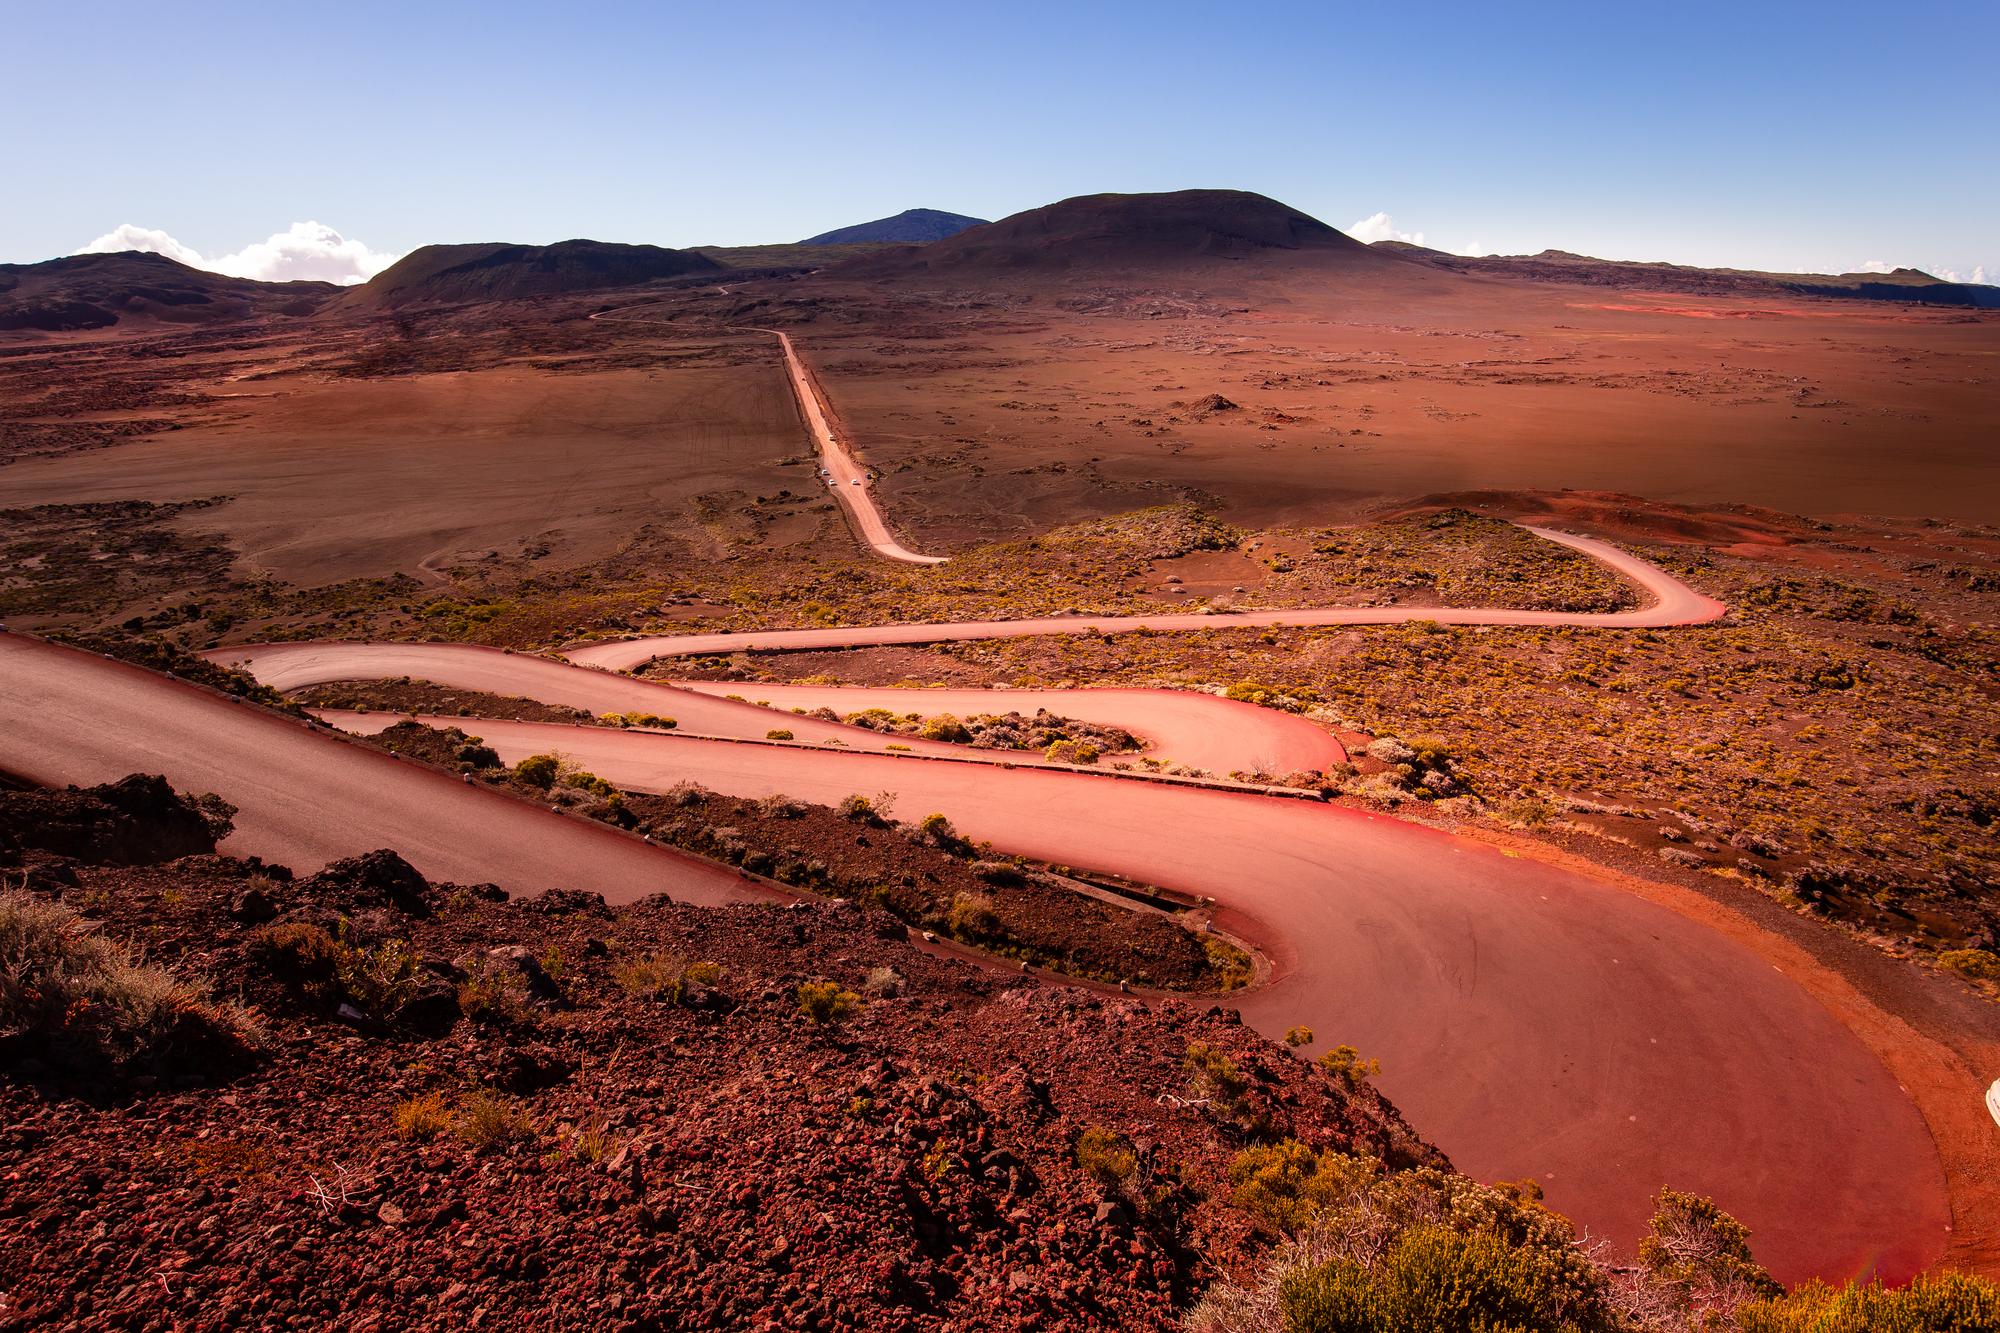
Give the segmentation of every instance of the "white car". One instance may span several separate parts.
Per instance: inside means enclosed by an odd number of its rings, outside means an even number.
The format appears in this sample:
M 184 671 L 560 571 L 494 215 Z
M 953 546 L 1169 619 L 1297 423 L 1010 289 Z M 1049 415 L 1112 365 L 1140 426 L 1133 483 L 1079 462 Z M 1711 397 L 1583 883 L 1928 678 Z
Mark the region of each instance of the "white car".
M 855 478 L 851 480 L 851 484 L 855 486 L 859 486 L 863 483 L 860 478 Z

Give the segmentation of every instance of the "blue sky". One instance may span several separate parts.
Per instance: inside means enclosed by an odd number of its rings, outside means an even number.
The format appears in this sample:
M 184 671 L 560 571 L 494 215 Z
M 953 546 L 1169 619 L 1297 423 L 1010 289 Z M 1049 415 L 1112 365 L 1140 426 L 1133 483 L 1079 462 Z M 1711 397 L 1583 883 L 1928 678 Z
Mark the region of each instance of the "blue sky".
M 0 193 L 0 261 L 29 261 L 75 250 L 124 223 L 159 230 L 213 259 L 313 219 L 377 256 L 435 241 L 601 239 L 672 244 L 776 242 L 919 205 L 995 217 L 1078 193 L 1225 186 L 1266 192 L 1340 227 L 1385 212 L 1396 230 L 1448 249 L 1520 252 L 1551 246 L 1613 257 L 1790 269 L 1853 269 L 1873 260 L 2000 276 L 2000 3 L 1443 4 L 1417 9 L 1337 4 L 870 5 L 474 4 L 79 4 L 8 0 L 4 21 L 14 55 L 0 89 L 9 187 Z

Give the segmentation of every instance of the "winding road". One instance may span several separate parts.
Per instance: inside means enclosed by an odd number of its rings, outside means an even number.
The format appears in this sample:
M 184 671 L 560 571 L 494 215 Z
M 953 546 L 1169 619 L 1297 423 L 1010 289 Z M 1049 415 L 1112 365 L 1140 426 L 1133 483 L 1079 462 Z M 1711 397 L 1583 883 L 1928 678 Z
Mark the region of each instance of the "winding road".
M 1362 811 L 1213 784 L 1174 783 L 893 736 L 790 714 L 791 707 L 970 713 L 1036 709 L 1122 726 L 1147 740 L 1154 755 L 1217 774 L 1324 768 L 1343 757 L 1338 742 L 1308 720 L 1200 694 L 1145 690 L 991 691 L 667 684 L 614 674 L 661 658 L 750 649 L 836 648 L 1044 634 L 1392 623 L 1654 627 L 1711 622 L 1726 610 L 1661 570 L 1601 541 L 1536 529 L 1613 567 L 1645 592 L 1639 609 L 1602 614 L 1394 607 L 1269 610 L 704 634 L 589 643 L 555 659 L 454 645 L 313 643 L 237 646 L 207 653 L 280 688 L 399 675 L 588 709 L 674 716 L 675 732 L 448 717 L 421 719 L 476 731 L 508 761 L 557 750 L 622 787 L 658 792 L 687 779 L 739 797 L 778 793 L 828 803 L 854 792 L 893 791 L 903 818 L 941 810 L 965 833 L 1011 852 L 1112 873 L 1215 900 L 1219 923 L 1259 945 L 1275 966 L 1270 982 L 1236 998 L 1249 1022 L 1274 1035 L 1297 1023 L 1383 1059 L 1382 1088 L 1461 1168 L 1482 1179 L 1538 1178 L 1555 1206 L 1620 1246 L 1636 1237 L 1662 1184 L 1710 1195 L 1753 1227 L 1759 1256 L 1781 1277 L 1910 1276 L 1943 1254 L 1952 1222 L 1938 1150 L 1917 1107 L 1875 1053 L 1793 979 L 1739 939 L 1593 874 Z M 528 891 L 575 885 L 623 902 L 656 891 L 712 905 L 772 897 L 775 891 L 730 869 L 506 797 L 177 680 L 20 635 L 0 634 L 0 768 L 43 784 L 90 783 L 147 770 L 240 807 L 228 849 L 312 869 L 336 856 L 393 845 L 429 876 Z M 851 469 L 786 334 L 778 333 L 804 411 L 863 538 L 888 558 L 935 563 L 898 545 Z M 325 713 L 330 723 L 364 733 L 397 719 L 383 713 Z
M 1665 571 L 1609 543 L 1532 525 L 1528 531 L 1597 559 L 1634 583 L 1648 600 L 1631 610 L 1599 613 L 1397 606 L 1272 609 L 1202 613 L 1179 612 L 1123 616 L 1060 616 L 1013 620 L 732 632 L 610 640 L 564 650 L 571 663 L 629 671 L 658 658 L 739 651 L 775 651 L 920 644 L 1055 634 L 1111 634 L 1143 630 L 1157 632 L 1251 628 L 1377 625 L 1425 621 L 1453 625 L 1660 628 L 1709 623 L 1727 614 L 1727 606 L 1695 591 Z

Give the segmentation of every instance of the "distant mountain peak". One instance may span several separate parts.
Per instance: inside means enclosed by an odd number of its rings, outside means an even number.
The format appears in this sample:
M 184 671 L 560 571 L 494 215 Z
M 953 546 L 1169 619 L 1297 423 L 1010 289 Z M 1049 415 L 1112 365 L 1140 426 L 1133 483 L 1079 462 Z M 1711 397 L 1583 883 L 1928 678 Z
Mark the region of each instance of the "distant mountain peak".
M 986 225 L 985 219 L 927 208 L 914 208 L 892 216 L 825 232 L 800 242 L 805 245 L 867 243 L 923 244 L 951 237 L 974 226 Z
M 1196 189 L 1173 192 L 1079 196 L 1020 213 L 923 247 L 886 251 L 841 265 L 841 272 L 856 276 L 890 276 L 898 273 L 1077 274 L 1111 271 L 1157 271 L 1254 259 L 1401 265 L 1318 220 L 1266 196 L 1237 190 Z

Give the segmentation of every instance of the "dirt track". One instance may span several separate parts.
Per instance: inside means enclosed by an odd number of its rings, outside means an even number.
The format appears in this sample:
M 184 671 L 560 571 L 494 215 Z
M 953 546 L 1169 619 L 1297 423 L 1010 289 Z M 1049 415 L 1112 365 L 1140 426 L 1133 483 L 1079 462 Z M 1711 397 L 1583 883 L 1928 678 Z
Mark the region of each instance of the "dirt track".
M 217 792 L 240 807 L 237 830 L 224 846 L 233 855 L 257 855 L 307 871 L 339 857 L 390 845 L 431 878 L 464 883 L 494 882 L 521 893 L 557 887 L 588 887 L 626 898 L 661 891 L 698 904 L 740 901 L 755 892 L 747 880 L 713 863 L 643 843 L 588 820 L 566 817 L 489 792 L 268 712 L 128 665 L 20 635 L 0 633 L 0 738 L 0 768 L 44 785 L 91 784 L 136 771 L 163 774 L 180 790 Z
M 1546 626 L 1561 625 L 1612 628 L 1670 627 L 1710 622 L 1726 614 L 1728 608 L 1688 587 L 1662 570 L 1606 542 L 1543 528 L 1530 528 L 1538 535 L 1601 560 L 1637 584 L 1651 601 L 1632 611 L 1601 613 L 1510 610 L 1502 608 L 1350 607 L 1122 616 L 1043 617 L 1034 619 L 738 632 L 640 638 L 595 643 L 564 650 L 571 663 L 627 671 L 657 658 L 750 650 L 772 651 L 930 643 L 1044 635 L 1302 626 L 1397 624 L 1423 620 L 1441 624 Z
M 878 556 L 913 564 L 942 564 L 946 558 L 921 554 L 904 547 L 894 536 L 872 498 L 867 470 L 859 465 L 831 426 L 819 391 L 795 350 L 788 334 L 775 330 L 763 330 L 774 334 L 782 349 L 793 389 L 830 479 L 830 485 L 866 543 Z
M 1215 897 L 1227 921 L 1277 960 L 1278 975 L 1244 1004 L 1250 1018 L 1274 1034 L 1297 1022 L 1387 1058 L 1384 1086 L 1471 1172 L 1486 1178 L 1532 1175 L 1580 1222 L 1617 1241 L 1635 1234 L 1662 1182 L 1711 1193 L 1755 1226 L 1764 1258 L 1785 1275 L 1916 1272 L 1943 1252 L 1949 1215 L 1937 1156 L 1917 1110 L 1876 1058 L 1830 1014 L 1750 951 L 1695 922 L 1594 880 L 1391 821 L 1323 807 L 1021 766 L 913 763 L 880 751 L 886 738 L 830 723 L 787 725 L 801 739 L 871 754 L 482 719 L 477 730 L 509 760 L 555 748 L 621 786 L 656 791 L 688 779 L 742 797 L 776 792 L 830 803 L 855 790 L 897 792 L 905 817 L 941 810 L 968 834 L 1017 852 Z M 523 656 L 443 645 L 279 644 L 211 652 L 277 686 L 396 674 L 607 711 L 667 712 L 708 737 L 759 738 L 773 714 L 715 694 L 740 689 L 784 707 L 994 709 L 1026 704 L 1024 692 L 862 690 L 757 685 L 675 688 Z M 1257 710 L 1219 716 L 1209 696 L 1085 690 L 1048 692 L 1052 709 L 1128 727 L 1172 757 L 1219 771 L 1323 764 L 1332 739 L 1299 718 Z M 637 640 L 573 651 L 570 659 L 603 668 L 721 648 L 821 647 L 1084 630 L 1210 628 L 1238 617 L 1173 616 L 914 626 Z M 1267 624 L 1426 619 L 1535 624 L 1673 625 L 1716 619 L 1726 608 L 1606 543 L 1547 531 L 1543 535 L 1604 560 L 1639 585 L 1649 600 L 1637 610 L 1607 615 L 1385 608 L 1256 612 L 1241 618 Z M 370 731 L 387 715 L 329 715 L 339 724 Z
M 1881 1064 L 1824 1009 L 1748 949 L 1682 917 L 1601 882 L 1401 822 L 1333 807 L 1030 768 L 912 762 L 904 758 L 545 724 L 479 720 L 475 730 L 509 762 L 554 749 L 621 786 L 658 792 L 687 779 L 735 796 L 785 795 L 830 804 L 853 792 L 893 791 L 903 818 L 941 810 L 967 835 L 1015 852 L 1217 897 L 1226 925 L 1260 945 L 1278 964 L 1273 983 L 1234 1002 L 1266 1033 L 1305 1022 L 1327 1047 L 1345 1041 L 1384 1059 L 1383 1089 L 1466 1170 L 1483 1179 L 1538 1177 L 1554 1203 L 1597 1233 L 1629 1245 L 1662 1182 L 1712 1195 L 1755 1228 L 1760 1256 L 1786 1277 L 1879 1269 L 1906 1276 L 1942 1253 L 1948 1219 L 1940 1169 L 1921 1117 Z M 328 715 L 342 725 L 377 730 L 392 715 Z
M 1259 943 L 1278 965 L 1273 982 L 1244 998 L 1245 1015 L 1273 1034 L 1299 1022 L 1385 1059 L 1384 1087 L 1465 1169 L 1483 1178 L 1538 1177 L 1556 1204 L 1599 1235 L 1629 1243 L 1662 1183 L 1710 1194 L 1756 1229 L 1760 1254 L 1780 1276 L 1914 1273 L 1944 1253 L 1951 1219 L 1939 1157 L 1916 1107 L 1879 1060 L 1825 1008 L 1742 943 L 1601 880 L 1396 821 L 1306 802 L 1152 784 L 1049 767 L 923 762 L 854 747 L 778 746 L 590 727 L 479 720 L 476 730 L 509 761 L 553 748 L 621 786 L 654 791 L 688 779 L 733 795 L 785 794 L 828 803 L 854 791 L 895 791 L 908 818 L 939 809 L 968 834 L 1012 851 L 1215 897 L 1225 923 Z M 544 817 L 378 755 L 354 760 L 332 739 L 188 688 L 71 652 L 15 638 L 5 644 L 18 689 L 0 716 L 24 774 L 46 781 L 93 781 L 148 767 L 243 806 L 242 847 L 296 861 L 408 839 L 428 873 L 538 887 L 569 878 L 624 898 L 659 886 L 689 897 L 740 893 L 731 875 L 550 814 Z M 599 709 L 673 711 L 721 736 L 757 736 L 774 715 L 755 706 L 524 656 L 442 646 L 314 644 L 214 651 L 283 683 L 383 674 L 456 673 L 454 683 Z M 1652 594 L 1648 607 L 1615 615 L 1363 609 L 1360 618 L 1652 626 L 1715 619 L 1725 608 L 1601 542 L 1548 535 L 1613 563 Z M 1198 710 L 1226 702 L 1194 695 L 1194 711 L 1154 704 L 1163 745 L 1205 743 L 1210 762 L 1255 767 L 1250 745 L 1303 745 L 1292 718 L 1261 737 Z M 1037 632 L 1034 621 L 732 636 L 735 646 L 820 646 Z M 606 665 L 711 649 L 717 635 L 615 644 L 572 655 Z M 1212 628 L 1226 616 L 1051 623 L 1050 628 Z M 1339 623 L 1352 612 L 1252 612 L 1261 623 Z M 1072 697 L 1123 724 L 1113 692 L 1076 691 Z M 523 840 L 519 820 L 533 814 L 551 830 Z M 346 719 L 364 730 L 388 720 L 379 715 Z

